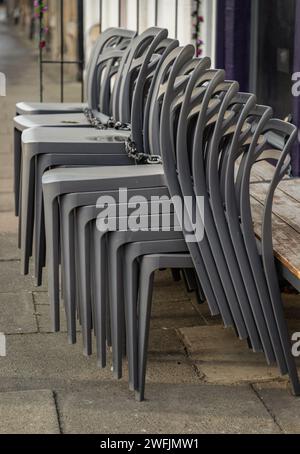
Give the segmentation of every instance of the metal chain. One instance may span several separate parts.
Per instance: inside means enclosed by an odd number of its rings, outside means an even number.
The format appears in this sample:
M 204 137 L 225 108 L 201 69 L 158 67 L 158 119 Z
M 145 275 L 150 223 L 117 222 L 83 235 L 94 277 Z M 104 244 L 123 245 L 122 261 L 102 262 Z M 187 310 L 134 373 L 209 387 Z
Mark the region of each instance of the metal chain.
M 128 138 L 125 143 L 125 146 L 128 157 L 135 160 L 137 162 L 136 163 L 153 165 L 162 164 L 162 160 L 161 156 L 157 155 L 151 155 L 144 153 L 138 152 L 135 142 L 130 138 Z
M 118 121 L 114 123 L 114 127 L 116 130 L 129 131 L 131 130 L 131 125 L 127 123 L 123 123 Z
M 100 120 L 95 117 L 91 109 L 87 108 L 85 109 L 84 110 L 84 114 L 91 125 L 97 129 L 102 130 L 109 129 L 113 129 L 125 131 L 131 131 L 131 127 L 129 123 L 116 122 L 111 116 L 108 120 L 106 124 L 103 124 Z

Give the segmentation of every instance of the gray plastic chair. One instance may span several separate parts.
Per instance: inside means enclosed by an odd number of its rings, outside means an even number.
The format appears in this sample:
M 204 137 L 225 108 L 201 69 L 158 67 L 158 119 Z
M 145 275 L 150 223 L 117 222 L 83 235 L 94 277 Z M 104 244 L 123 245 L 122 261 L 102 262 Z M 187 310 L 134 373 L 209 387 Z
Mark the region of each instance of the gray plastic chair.
M 102 141 L 91 140 L 89 143 L 85 137 L 83 141 L 81 131 L 78 129 L 73 140 L 80 139 L 74 146 L 64 135 L 65 130 L 56 130 L 59 138 L 50 140 L 45 138 L 46 134 L 52 132 L 43 128 L 38 128 L 32 131 L 28 131 L 28 142 L 23 144 L 23 166 L 26 178 L 22 178 L 22 185 L 24 189 L 24 194 L 22 214 L 22 252 L 23 272 L 28 273 L 28 264 L 31 247 L 31 241 L 33 225 L 26 215 L 29 211 L 29 204 L 32 197 L 33 188 L 28 183 L 28 178 L 31 167 L 33 173 L 33 158 L 39 176 L 44 173 L 46 160 L 49 167 L 59 165 L 93 165 L 131 164 L 125 155 L 125 141 L 128 136 L 116 131 L 102 131 Z M 124 79 L 127 83 L 126 88 L 120 92 L 124 94 L 124 99 L 128 99 L 128 93 L 132 92 L 132 84 L 136 81 L 132 79 L 133 70 L 138 79 L 136 83 L 132 103 L 134 115 L 132 123 L 132 133 L 134 137 L 142 136 L 142 130 L 139 129 L 144 115 L 140 110 L 140 105 L 146 81 L 156 68 L 172 49 L 178 45 L 177 41 L 163 39 L 166 34 L 165 30 L 154 29 L 152 33 L 152 45 L 146 48 L 146 55 L 140 55 L 138 62 L 134 58 L 128 72 L 129 76 Z M 37 199 L 35 205 L 37 223 L 41 221 L 41 179 L 37 178 L 35 191 Z M 150 34 L 148 32 L 145 37 L 139 37 L 136 53 L 140 52 L 139 45 L 149 43 Z M 52 151 L 53 141 L 57 142 L 55 154 L 41 158 L 37 156 Z M 37 284 L 41 284 L 41 270 L 39 265 L 36 270 Z M 88 131 L 91 138 L 96 139 L 94 132 Z M 154 51 L 159 53 L 150 61 Z M 88 157 L 89 150 L 96 155 Z M 38 143 L 34 146 L 32 135 Z M 86 154 L 82 154 L 83 146 L 86 150 Z M 36 233 L 40 236 L 40 230 L 36 228 Z M 57 152 L 61 150 L 62 154 L 57 157 Z M 141 74 L 137 73 L 140 66 Z M 79 159 L 76 148 L 81 156 Z M 129 79 L 131 81 L 131 85 L 127 84 Z M 40 249 L 36 248 L 38 255 Z M 42 142 L 38 141 L 41 137 Z
M 281 133 L 289 138 L 287 145 L 280 157 L 276 172 L 267 197 L 263 223 L 263 233 L 267 239 L 265 246 L 263 260 L 265 271 L 270 288 L 278 290 L 276 303 L 272 302 L 276 308 L 275 312 L 280 326 L 279 333 L 285 347 L 293 391 L 296 395 L 299 394 L 299 383 L 294 358 L 292 358 L 287 329 L 284 320 L 277 275 L 274 261 L 271 235 L 272 203 L 275 189 L 280 180 L 286 172 L 290 161 L 287 156 L 296 137 L 295 128 L 280 121 Z M 147 347 L 149 330 L 151 307 L 151 295 L 153 280 L 153 271 L 158 267 L 163 266 L 160 261 L 161 254 L 154 256 L 147 256 L 142 260 L 140 285 L 139 290 L 140 294 L 138 314 L 139 312 L 139 340 L 138 344 L 135 348 L 139 350 L 139 371 L 138 390 L 137 395 L 140 400 L 144 399 Z M 237 125 L 235 137 L 241 133 L 241 126 L 244 119 L 240 116 L 240 123 Z M 279 126 L 276 120 L 269 121 L 269 130 L 272 129 L 275 134 L 275 124 Z M 251 101 L 247 106 L 250 110 L 253 106 L 251 97 L 247 96 Z M 168 266 L 175 266 L 171 257 L 168 262 Z M 227 218 L 235 217 L 234 213 L 230 213 Z M 233 177 L 234 172 L 231 171 L 230 181 Z M 242 135 L 247 137 L 247 130 Z M 236 155 L 238 149 L 233 147 Z M 265 157 L 270 157 L 269 151 Z M 264 325 L 265 332 L 269 331 Z M 266 300 L 261 303 L 266 305 Z M 272 154 L 274 157 L 274 152 L 272 149 Z
M 236 115 L 233 109 L 232 114 L 228 119 L 224 120 L 225 113 L 230 106 L 238 92 L 238 85 L 234 82 L 224 97 L 219 113 L 213 137 L 208 147 L 206 159 L 206 182 L 210 197 L 210 203 L 214 220 L 230 273 L 233 281 L 245 322 L 253 350 L 256 351 L 262 351 L 262 347 L 261 342 L 253 316 L 253 301 L 249 301 L 241 273 L 236 258 L 234 249 L 231 242 L 225 215 L 223 208 L 223 203 L 220 190 L 220 185 L 218 173 L 219 146 L 222 138 L 225 132 L 231 125 L 236 123 Z
M 220 281 L 214 260 L 211 255 L 211 253 L 206 237 L 201 243 L 202 252 L 198 251 L 196 244 L 191 242 L 188 246 L 191 253 L 197 261 L 198 275 L 205 295 L 206 295 L 208 302 L 211 300 L 218 302 L 219 307 L 225 326 L 233 326 L 233 322 L 232 317 L 224 291 L 222 284 Z M 173 87 L 176 74 L 188 61 L 187 57 L 183 52 L 177 61 L 177 65 L 173 67 L 174 75 L 171 72 L 170 81 L 166 93 L 162 111 L 161 143 L 162 153 L 168 186 L 172 196 L 179 196 L 182 198 L 183 195 L 179 184 L 175 160 L 176 153 L 174 149 L 172 153 L 168 151 L 174 131 L 171 129 L 171 125 L 169 120 L 171 107 L 177 94 Z M 200 79 L 208 68 L 200 62 L 197 75 Z M 214 279 L 212 283 L 213 294 L 209 295 L 205 288 L 210 280 Z M 195 85 L 192 86 L 191 92 L 192 94 Z M 194 84 L 194 79 L 192 76 L 191 80 Z M 180 134 L 183 129 L 181 124 Z M 176 146 L 173 139 L 173 147 Z M 193 231 L 190 224 L 190 231 Z M 184 134 L 187 127 L 185 126 Z M 199 219 L 202 219 L 200 214 Z M 187 233 L 185 229 L 182 230 Z
M 298 131 L 295 126 L 279 120 L 273 120 L 269 126 L 270 130 L 274 129 L 282 135 L 287 142 L 278 160 L 276 170 L 266 198 L 265 203 L 262 231 L 262 256 L 264 268 L 276 320 L 282 343 L 286 359 L 288 371 L 291 382 L 294 395 L 300 396 L 300 384 L 295 359 L 292 355 L 289 335 L 286 322 L 284 318 L 283 306 L 273 251 L 272 235 L 269 234 L 272 230 L 272 208 L 275 190 L 282 179 L 288 171 L 291 161 L 291 152 L 294 144 L 297 139 Z
M 191 254 L 183 254 L 174 253 L 170 254 L 145 255 L 142 259 L 140 265 L 140 273 L 139 284 L 140 292 L 139 299 L 138 324 L 138 344 L 135 348 L 138 353 L 138 389 L 136 393 L 137 398 L 140 402 L 144 400 L 147 357 L 148 341 L 149 337 L 152 296 L 154 276 L 154 272 L 162 268 L 194 268 L 194 263 L 190 255 Z
M 119 66 L 121 69 L 123 61 L 126 59 L 127 52 L 130 42 L 136 33 L 126 30 L 120 29 L 109 29 L 101 35 L 97 44 L 98 53 L 93 56 L 94 60 L 90 67 L 87 88 L 88 102 L 88 106 L 91 111 L 95 112 L 95 104 L 104 113 L 109 116 L 104 118 L 105 122 L 111 114 L 109 106 L 110 103 L 108 94 L 111 90 L 110 85 L 110 80 L 114 75 L 116 70 L 111 65 L 118 67 L 118 60 L 123 59 Z M 67 114 L 59 116 L 59 122 L 55 121 L 55 115 L 41 115 L 17 116 L 14 121 L 15 125 L 14 130 L 14 164 L 15 174 L 14 178 L 15 182 L 15 205 L 16 215 L 18 215 L 19 209 L 19 187 L 21 160 L 21 133 L 26 129 L 37 126 L 55 126 L 55 124 L 60 127 L 75 126 L 91 126 L 88 120 L 83 113 L 80 114 Z M 82 120 L 78 124 L 78 119 Z
M 219 98 L 215 99 L 217 95 L 220 96 L 224 91 L 230 87 L 230 83 L 224 83 L 224 76 L 223 72 L 209 72 L 202 74 L 201 68 L 198 68 L 198 74 L 195 70 L 194 78 L 190 82 L 185 95 L 185 100 L 181 110 L 178 127 L 183 132 L 178 136 L 177 145 L 177 162 L 179 181 L 184 196 L 193 197 L 194 189 L 191 178 L 192 170 L 192 158 L 190 158 L 186 136 L 188 129 L 185 118 L 189 116 L 193 109 L 190 98 L 193 87 L 195 83 L 206 83 L 210 81 L 206 89 L 202 104 L 200 105 L 201 111 L 195 129 L 195 135 L 198 139 L 195 143 L 195 150 L 197 154 L 197 174 L 194 178 L 197 194 L 203 196 L 205 201 L 205 222 L 207 239 L 215 265 L 217 268 L 236 327 L 242 338 L 247 336 L 244 322 L 227 266 L 226 261 L 216 231 L 212 217 L 209 204 L 207 190 L 205 183 L 205 178 L 203 154 L 200 150 L 205 149 L 204 144 L 201 143 L 201 137 L 205 136 L 204 126 L 212 128 L 211 118 L 220 106 Z M 208 256 L 204 253 L 203 244 L 201 244 L 203 258 Z M 210 274 L 216 274 L 212 270 Z M 187 164 L 191 162 L 190 166 Z
M 118 28 L 108 28 L 102 32 L 96 41 L 91 52 L 89 61 L 88 62 L 86 70 L 86 93 L 87 103 L 57 103 L 49 102 L 51 103 L 39 102 L 20 102 L 16 104 L 16 114 L 21 115 L 59 114 L 62 113 L 68 114 L 73 113 L 81 113 L 89 107 L 89 95 L 90 85 L 92 82 L 91 77 L 93 77 L 94 72 L 97 72 L 97 62 L 103 51 L 107 47 L 116 46 L 125 39 L 131 40 L 137 33 Z M 94 88 L 98 89 L 99 76 L 97 81 L 95 78 L 96 85 Z M 97 92 L 96 99 L 98 96 Z
M 61 169 L 51 170 L 45 173 L 43 177 L 43 186 L 45 213 L 46 241 L 47 249 L 48 279 L 48 286 L 50 303 L 52 308 L 53 324 L 54 331 L 59 330 L 59 276 L 58 272 L 59 256 L 59 245 L 58 241 L 59 223 L 59 213 L 58 198 L 63 195 L 74 192 L 79 192 L 111 191 L 113 190 L 118 191 L 120 187 L 127 187 L 128 189 L 153 188 L 164 186 L 164 173 L 161 166 L 152 166 L 142 165 L 137 168 L 134 166 L 129 166 L 118 167 L 118 172 L 116 172 L 116 167 L 102 167 L 71 169 Z
M 178 45 L 178 42 L 173 40 L 163 40 L 154 51 L 159 53 L 154 66 L 152 61 L 150 65 L 154 71 L 151 75 L 150 73 L 147 79 L 143 77 L 149 72 L 149 68 L 146 72 L 149 56 L 152 52 L 151 45 L 147 50 L 147 54 L 144 62 L 141 68 L 141 72 L 137 80 L 135 87 L 133 99 L 132 110 L 134 113 L 132 120 L 132 136 L 139 144 L 141 141 L 140 137 L 145 135 L 141 129 L 143 114 L 140 110 L 140 99 L 144 97 L 143 90 L 145 91 L 146 87 L 145 80 L 150 84 L 149 94 L 147 89 L 147 95 L 150 96 L 152 84 L 151 80 L 154 80 L 154 75 L 170 51 Z M 116 164 L 133 164 L 133 161 L 129 160 L 125 154 L 120 155 L 117 153 L 110 155 L 106 147 L 103 155 L 99 153 L 98 147 L 98 157 L 94 157 L 90 164 L 94 163 L 99 165 Z M 50 166 L 50 160 L 52 165 L 57 164 L 65 164 L 61 161 L 65 158 L 58 157 L 59 161 L 55 163 L 56 155 L 54 155 L 52 160 L 47 154 L 44 158 L 40 159 L 43 164 L 38 166 L 40 175 L 45 171 L 45 166 L 42 161 L 46 161 Z M 36 203 L 36 212 L 35 214 L 38 219 L 34 226 L 40 225 L 42 215 L 41 208 L 41 203 Z M 41 276 L 41 266 L 38 264 L 37 271 L 39 276 Z M 78 156 L 74 156 L 75 161 L 74 164 L 78 164 Z M 39 235 L 41 233 L 37 227 L 34 232 Z M 84 160 L 80 164 L 85 164 L 84 155 L 80 159 Z M 37 257 L 35 263 L 42 263 Z M 124 141 L 123 143 L 123 153 L 125 153 Z M 40 184 L 41 178 L 38 179 L 38 184 Z M 40 241 L 37 238 L 35 245 Z M 35 251 L 39 251 L 38 246 Z M 39 252 L 36 253 L 40 256 Z
M 299 382 L 294 359 L 291 354 L 291 348 L 283 312 L 277 273 L 274 265 L 272 235 L 272 204 L 275 189 L 287 170 L 290 159 L 289 153 L 296 136 L 295 127 L 276 120 L 271 120 L 272 110 L 261 105 L 259 110 L 262 116 L 257 128 L 251 148 L 244 156 L 241 162 L 237 183 L 237 191 L 241 220 L 241 228 L 248 257 L 267 322 L 277 362 L 282 374 L 289 373 L 294 394 L 299 394 Z M 265 209 L 263 217 L 263 226 L 262 235 L 264 247 L 261 257 L 257 248 L 257 243 L 253 228 L 253 224 L 250 200 L 250 189 L 249 176 L 255 162 L 266 159 L 272 156 L 272 160 L 277 157 L 278 162 L 265 202 Z M 267 142 L 271 134 L 283 139 L 281 149 L 274 150 L 274 144 Z M 262 143 L 257 143 L 260 135 L 263 135 L 266 140 Z M 281 144 L 279 139 L 276 144 Z
M 66 241 L 62 250 L 63 276 L 62 280 L 72 280 L 73 284 L 81 288 L 77 302 L 81 300 L 80 305 L 88 306 L 89 313 L 91 313 L 92 288 L 96 289 L 97 285 L 93 280 L 94 278 L 91 274 L 91 270 L 94 269 L 93 274 L 99 275 L 99 271 L 96 266 L 91 264 L 94 260 L 94 252 L 91 256 L 91 251 L 96 250 L 98 246 L 95 243 L 90 249 L 89 244 L 92 244 L 94 235 L 90 230 L 90 223 L 97 218 L 101 210 L 94 205 L 80 207 L 77 200 L 76 208 L 75 227 L 76 234 L 74 243 L 76 247 L 74 252 L 76 265 L 76 282 L 74 273 L 67 275 L 69 270 L 66 265 L 70 260 L 70 242 Z M 70 223 L 64 221 L 68 219 L 72 202 L 67 194 L 61 200 L 62 209 L 61 210 L 61 224 L 62 236 L 67 235 L 66 226 Z M 74 328 L 76 313 L 75 298 L 68 295 L 68 303 L 70 316 L 73 320 L 72 327 Z M 84 350 L 86 355 L 91 354 L 91 342 L 87 342 L 88 334 L 84 338 Z M 147 199 L 152 192 L 152 190 L 141 188 L 141 195 Z M 167 191 L 163 188 L 158 188 L 157 191 L 158 196 L 166 195 Z M 99 235 L 99 243 L 101 243 L 104 234 L 100 230 Z M 76 330 L 71 331 L 71 339 L 75 340 Z M 130 197 L 136 194 L 136 191 L 129 191 L 128 196 Z M 118 193 L 113 192 L 108 195 L 116 198 Z M 64 301 L 66 304 L 66 296 L 64 291 Z M 82 326 L 86 322 L 82 319 Z M 83 330 L 85 335 L 87 331 Z
M 268 364 L 275 363 L 275 357 L 271 333 L 268 328 L 269 326 L 268 321 L 270 314 L 265 318 L 266 303 L 262 305 L 259 296 L 247 255 L 240 226 L 240 214 L 237 201 L 235 182 L 235 172 L 236 160 L 243 152 L 247 155 L 249 146 L 244 146 L 247 142 L 251 143 L 256 124 L 260 117 L 254 114 L 259 112 L 259 108 L 256 112 L 256 99 L 254 95 L 246 94 L 239 94 L 236 100 L 235 108 L 240 109 L 239 118 L 233 135 L 227 146 L 226 155 L 221 165 L 221 175 L 224 171 L 224 193 L 221 188 L 222 197 L 224 201 L 226 216 L 230 234 L 229 242 L 230 240 L 234 247 L 237 260 L 249 299 L 252 303 L 253 313 Z M 281 371 L 284 372 L 282 359 L 279 363 Z
M 291 348 L 284 316 L 278 281 L 278 277 L 274 263 L 272 239 L 272 204 L 275 190 L 278 184 L 287 172 L 290 162 L 290 151 L 297 135 L 295 126 L 276 120 L 270 120 L 271 111 L 263 106 L 252 110 L 253 101 L 249 97 L 247 107 L 244 111 L 237 126 L 225 165 L 225 203 L 227 218 L 233 244 L 236 250 L 236 254 L 247 285 L 252 282 L 252 273 L 253 273 L 262 309 L 262 314 L 258 314 L 261 319 L 256 321 L 262 339 L 265 332 L 269 333 L 277 363 L 282 375 L 289 373 L 294 394 L 299 394 L 300 390 L 298 376 L 295 361 L 291 354 Z M 253 227 L 251 212 L 249 182 L 249 172 L 256 160 L 271 159 L 279 161 L 266 197 L 263 219 L 262 242 L 266 241 L 267 245 L 262 252 L 262 261 L 258 254 Z M 235 159 L 241 154 L 240 148 L 244 142 L 243 134 L 239 137 L 242 125 L 247 115 L 250 129 L 254 130 L 258 121 L 257 116 L 262 114 L 262 122 L 256 134 L 251 149 L 244 151 L 240 172 L 241 182 L 238 178 L 237 188 L 234 184 L 233 168 Z M 276 141 L 276 150 L 270 139 L 276 136 L 280 139 Z M 270 286 L 271 302 L 266 287 L 266 280 Z M 241 211 L 236 202 L 241 202 Z M 244 243 L 249 256 L 245 251 Z M 240 218 L 242 227 L 240 231 Z

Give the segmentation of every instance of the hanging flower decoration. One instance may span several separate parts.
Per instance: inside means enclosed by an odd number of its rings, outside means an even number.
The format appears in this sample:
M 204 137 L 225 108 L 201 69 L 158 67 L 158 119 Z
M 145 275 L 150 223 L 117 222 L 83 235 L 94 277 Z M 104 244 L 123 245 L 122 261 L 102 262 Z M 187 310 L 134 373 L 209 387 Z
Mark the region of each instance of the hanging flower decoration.
M 193 20 L 193 35 L 192 37 L 195 42 L 196 52 L 196 56 L 199 57 L 201 56 L 203 52 L 203 48 L 202 48 L 204 43 L 202 39 L 201 38 L 201 26 L 204 22 L 204 18 L 201 14 L 201 0 L 195 0 L 193 1 L 194 5 L 192 14 Z
M 45 26 L 44 21 L 44 15 L 48 10 L 48 6 L 46 5 L 44 0 L 34 0 L 34 17 L 40 21 L 40 36 L 39 45 L 40 49 L 41 49 L 45 48 L 46 44 L 46 36 L 48 32 L 48 28 Z

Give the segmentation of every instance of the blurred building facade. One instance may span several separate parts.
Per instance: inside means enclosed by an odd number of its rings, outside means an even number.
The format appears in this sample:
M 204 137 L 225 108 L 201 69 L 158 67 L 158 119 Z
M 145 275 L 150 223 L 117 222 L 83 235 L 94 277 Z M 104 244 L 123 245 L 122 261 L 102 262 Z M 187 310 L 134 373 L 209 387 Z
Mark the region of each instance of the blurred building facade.
M 300 40 L 300 0 L 135 0 L 43 0 L 49 10 L 45 17 L 46 24 L 49 30 L 46 39 L 46 50 L 50 58 L 55 60 L 60 58 L 61 49 L 60 22 L 61 5 L 64 4 L 64 60 L 81 60 L 84 54 L 86 62 L 93 44 L 101 29 L 113 26 L 121 26 L 141 32 L 148 27 L 155 25 L 168 28 L 170 37 L 177 37 L 181 44 L 200 42 L 202 55 L 211 57 L 213 66 L 226 69 L 227 78 L 238 80 L 242 91 L 251 90 L 257 94 L 258 102 L 262 104 L 271 104 L 277 117 L 284 118 L 291 114 L 295 123 L 300 127 L 300 97 L 292 96 L 293 74 L 300 73 L 300 52 L 298 48 Z M 38 39 L 37 23 L 33 17 L 33 0 L 6 0 L 9 17 L 30 39 Z M 293 159 L 294 174 L 300 175 L 300 145 L 295 148 Z M 78 75 L 78 69 L 71 65 L 66 69 L 73 75 Z

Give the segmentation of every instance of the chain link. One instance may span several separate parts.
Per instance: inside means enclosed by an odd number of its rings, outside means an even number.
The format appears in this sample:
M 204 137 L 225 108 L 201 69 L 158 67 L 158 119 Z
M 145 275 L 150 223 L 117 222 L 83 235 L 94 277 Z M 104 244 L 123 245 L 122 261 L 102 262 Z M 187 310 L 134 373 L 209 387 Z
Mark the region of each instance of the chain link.
M 144 153 L 138 152 L 135 142 L 130 138 L 128 138 L 125 143 L 126 151 L 129 158 L 133 159 L 137 162 L 135 163 L 144 164 L 148 164 L 153 165 L 162 164 L 162 160 L 161 156 L 157 155 L 151 155 Z
M 144 153 L 138 152 L 135 142 L 129 137 L 125 140 L 125 146 L 126 152 L 129 158 L 134 159 L 136 163 L 156 165 L 158 164 L 162 164 L 162 160 L 161 156 L 157 155 L 151 155 Z M 107 124 L 103 124 L 100 120 L 95 117 L 90 109 L 86 108 L 84 111 L 84 114 L 92 126 L 99 130 L 114 129 L 121 131 L 131 131 L 131 126 L 127 123 L 115 122 L 113 118 L 109 118 Z
M 85 109 L 84 110 L 84 114 L 91 125 L 97 129 L 102 130 L 110 129 L 114 129 L 122 131 L 131 131 L 131 127 L 129 123 L 116 122 L 111 116 L 108 120 L 106 124 L 102 123 L 101 120 L 97 119 L 94 115 L 91 109 L 87 108 Z

